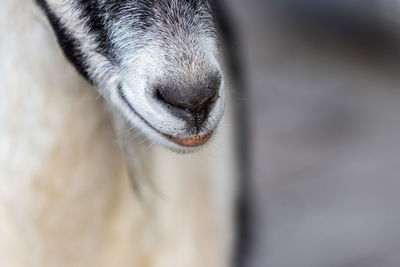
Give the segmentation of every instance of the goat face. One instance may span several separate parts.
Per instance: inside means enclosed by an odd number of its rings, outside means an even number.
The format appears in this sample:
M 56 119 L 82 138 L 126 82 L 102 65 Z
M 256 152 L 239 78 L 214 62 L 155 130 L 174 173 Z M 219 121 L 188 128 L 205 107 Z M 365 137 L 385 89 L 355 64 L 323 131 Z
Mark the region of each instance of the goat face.
M 180 151 L 190 151 L 204 143 L 208 140 L 223 114 L 225 98 L 221 69 L 217 61 L 217 42 L 209 0 L 37 0 L 44 11 L 56 34 L 59 43 L 69 61 L 73 63 L 79 72 L 95 85 L 113 109 L 146 136 L 173 150 Z

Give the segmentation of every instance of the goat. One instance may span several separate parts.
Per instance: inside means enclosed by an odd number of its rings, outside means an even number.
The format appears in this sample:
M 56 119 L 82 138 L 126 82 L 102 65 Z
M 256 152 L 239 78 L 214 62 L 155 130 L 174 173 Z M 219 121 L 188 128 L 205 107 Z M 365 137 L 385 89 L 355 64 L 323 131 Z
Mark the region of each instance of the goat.
M 230 266 L 235 236 L 234 213 L 237 173 L 231 112 L 228 108 L 221 122 L 227 96 L 211 2 L 204 0 L 36 0 L 4 0 L 0 12 L 0 184 L 0 266 L 51 267 L 65 266 L 208 267 Z

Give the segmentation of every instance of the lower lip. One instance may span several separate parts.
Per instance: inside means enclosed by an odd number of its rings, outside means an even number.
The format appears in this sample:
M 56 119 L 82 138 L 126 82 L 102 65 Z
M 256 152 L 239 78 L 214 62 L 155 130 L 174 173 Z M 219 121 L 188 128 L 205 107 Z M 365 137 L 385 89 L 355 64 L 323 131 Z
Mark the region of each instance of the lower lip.
M 212 132 L 205 135 L 196 135 L 192 137 L 188 138 L 180 138 L 176 137 L 168 136 L 169 139 L 178 144 L 183 146 L 190 147 L 194 147 L 202 145 L 207 142 L 210 138 L 212 134 Z

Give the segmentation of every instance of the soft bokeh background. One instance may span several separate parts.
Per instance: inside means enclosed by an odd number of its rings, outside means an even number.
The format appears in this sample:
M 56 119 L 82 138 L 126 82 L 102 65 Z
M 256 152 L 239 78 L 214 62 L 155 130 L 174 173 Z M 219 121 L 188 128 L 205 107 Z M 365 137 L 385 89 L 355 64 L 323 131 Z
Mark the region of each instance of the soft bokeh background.
M 229 5 L 241 42 L 242 56 L 246 73 L 250 126 L 251 176 L 249 180 L 252 205 L 251 236 L 252 245 L 246 266 L 253 267 L 400 267 L 400 30 L 400 0 L 225 0 Z

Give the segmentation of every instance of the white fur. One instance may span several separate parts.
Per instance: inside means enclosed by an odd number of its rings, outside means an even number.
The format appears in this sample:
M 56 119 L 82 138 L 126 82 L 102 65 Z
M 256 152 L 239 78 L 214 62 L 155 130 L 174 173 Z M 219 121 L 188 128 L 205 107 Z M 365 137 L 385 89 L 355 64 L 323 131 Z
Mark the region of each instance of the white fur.
M 232 245 L 232 217 L 235 177 L 232 166 L 231 131 L 225 121 L 213 141 L 198 153 L 187 155 L 179 155 L 151 144 L 140 137 L 131 139 L 130 133 L 116 133 L 102 101 L 95 89 L 80 77 L 64 57 L 43 15 L 31 0 L 3 0 L 0 12 L 0 230 L 0 267 L 15 267 L 108 266 L 117 267 L 219 267 L 228 266 Z M 134 179 L 148 181 L 142 189 L 141 200 L 133 192 L 127 173 L 127 165 L 132 165 Z M 125 158 L 118 142 L 122 135 L 129 144 L 131 158 Z M 91 59 L 99 62 L 99 69 L 103 66 L 101 57 L 94 55 Z M 144 127 L 143 123 L 131 117 L 135 126 Z M 110 93 L 117 106 L 120 99 Z M 114 83 L 111 75 L 104 83 Z
M 155 101 L 152 94 L 153 84 L 157 79 L 169 79 L 172 74 L 167 72 L 169 63 L 166 59 L 166 51 L 160 48 L 159 40 L 150 34 L 144 37 L 144 33 L 139 34 L 130 29 L 132 17 L 120 18 L 120 25 L 109 25 L 110 34 L 118 45 L 120 55 L 123 59 L 122 64 L 122 69 L 117 69 L 103 56 L 96 51 L 96 45 L 95 36 L 90 33 L 85 20 L 81 18 L 79 6 L 72 0 L 47 0 L 50 9 L 66 28 L 69 34 L 79 41 L 79 48 L 84 54 L 85 64 L 92 79 L 98 83 L 98 90 L 110 104 L 113 109 L 127 119 L 131 124 L 136 126 L 143 134 L 155 141 L 173 150 L 180 151 L 193 151 L 194 149 L 181 146 L 169 140 L 164 134 L 182 138 L 190 137 L 187 131 L 185 122 L 169 113 L 165 108 Z M 215 40 L 207 36 L 200 36 L 201 30 L 188 37 L 189 40 L 179 40 L 179 32 L 172 34 L 178 41 L 172 40 L 169 45 L 173 51 L 185 51 L 198 60 L 190 62 L 190 66 L 185 66 L 183 75 L 176 74 L 178 80 L 186 80 L 195 79 L 199 75 L 211 70 L 221 73 L 220 67 L 215 58 L 217 53 Z M 224 112 L 225 102 L 225 89 L 222 83 L 219 93 L 220 97 L 211 112 L 204 128 L 199 134 L 203 136 L 216 128 Z M 118 85 L 122 85 L 122 90 L 133 110 L 121 99 Z M 141 43 L 146 43 L 146 47 L 142 47 Z M 178 4 L 176 0 L 171 4 Z M 140 44 L 136 43 L 139 38 Z

